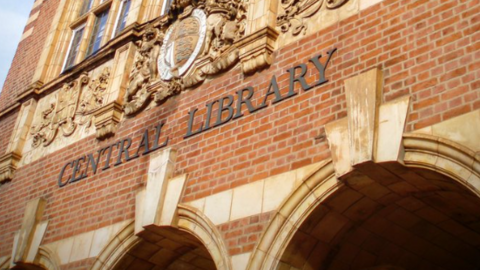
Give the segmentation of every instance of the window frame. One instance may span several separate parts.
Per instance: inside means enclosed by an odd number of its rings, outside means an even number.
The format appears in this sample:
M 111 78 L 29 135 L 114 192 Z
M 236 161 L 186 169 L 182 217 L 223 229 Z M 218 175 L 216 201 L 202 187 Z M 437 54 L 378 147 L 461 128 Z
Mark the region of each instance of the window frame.
M 83 0 L 81 3 L 81 5 L 78 13 L 78 17 L 81 17 L 85 15 L 86 14 L 88 14 L 94 5 L 95 4 L 95 0 Z M 85 1 L 89 1 L 88 7 L 84 10 L 83 5 L 87 2 Z M 103 3 L 104 0 L 102 0 Z
M 118 31 L 117 30 L 118 25 L 120 24 L 120 20 L 122 19 L 123 20 L 122 10 L 126 2 L 130 2 L 126 15 L 127 19 L 130 12 L 132 1 L 133 0 L 120 0 L 120 5 L 117 11 L 117 15 L 115 21 L 115 23 L 112 30 L 112 34 L 110 38 L 112 39 L 118 36 L 125 28 L 126 24 L 125 25 L 123 28 Z
M 72 35 L 68 48 L 64 56 L 63 64 L 60 73 L 80 63 L 84 60 L 96 54 L 111 38 L 111 31 L 112 33 L 111 24 L 115 23 L 111 19 L 119 12 L 118 9 L 114 9 L 114 3 L 119 2 L 124 0 L 90 0 L 92 4 L 88 11 L 82 15 L 80 12 L 76 12 L 76 18 L 72 20 L 68 28 Z M 89 53 L 88 49 L 94 33 L 93 32 L 98 15 L 108 11 L 105 21 L 105 29 L 100 41 L 100 44 L 98 49 Z M 82 28 L 84 29 L 80 41 L 79 50 L 73 64 L 67 67 L 66 66 L 72 43 L 77 29 L 81 29 Z M 84 2 L 79 0 L 76 8 L 80 9 Z
M 167 14 L 170 9 L 170 8 L 172 4 L 173 0 L 163 0 L 162 7 L 161 11 L 160 16 L 163 16 Z
M 105 36 L 107 36 L 106 30 L 107 30 L 108 19 L 111 14 L 110 15 L 111 11 L 110 8 L 105 8 L 107 9 L 102 9 L 102 10 L 95 14 L 95 19 L 93 23 L 89 38 L 88 39 L 87 45 L 85 53 L 85 58 L 87 58 L 96 53 L 102 47 L 102 43 L 104 43 Z M 101 21 L 105 18 L 105 20 L 103 26 L 104 28 L 103 33 L 100 37 L 98 41 L 97 39 L 98 35 L 102 27 Z M 97 41 L 99 42 L 98 47 L 97 49 L 94 48 Z M 102 15 L 106 13 L 106 18 Z M 97 24 L 98 23 L 99 23 L 97 29 L 96 30 Z
M 76 26 L 72 31 L 72 35 L 70 39 L 69 45 L 65 57 L 64 62 L 62 66 L 62 72 L 76 65 L 77 59 L 79 56 L 80 48 L 82 41 L 84 33 L 85 35 L 86 22 L 83 23 L 78 26 Z M 75 56 L 72 64 L 68 66 L 67 67 L 67 62 L 69 58 L 72 48 L 73 42 L 75 38 L 76 34 L 79 30 L 83 30 L 78 46 L 79 48 Z

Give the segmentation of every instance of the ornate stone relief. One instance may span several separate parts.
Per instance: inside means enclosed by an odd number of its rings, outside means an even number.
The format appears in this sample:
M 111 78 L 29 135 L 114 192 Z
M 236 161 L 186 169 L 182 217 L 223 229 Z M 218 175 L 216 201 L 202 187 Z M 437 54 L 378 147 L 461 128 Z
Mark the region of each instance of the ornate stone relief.
M 124 110 L 127 115 L 135 114 L 145 108 L 152 99 L 159 104 L 169 97 L 177 94 L 186 88 L 194 86 L 202 82 L 210 75 L 214 75 L 231 67 L 239 61 L 239 49 L 236 42 L 245 35 L 247 0 L 209 0 L 205 1 L 173 0 L 170 17 L 176 20 L 162 20 L 159 25 L 151 25 L 147 27 L 141 41 L 136 44 L 138 48 L 133 68 L 130 74 L 128 86 L 124 98 Z
M 307 25 L 305 23 L 305 19 L 311 17 L 318 12 L 323 4 L 324 0 L 282 0 L 281 3 L 282 11 L 280 11 L 277 20 L 277 24 L 280 28 L 283 33 L 287 32 L 291 30 L 293 35 L 297 35 L 301 33 L 306 34 Z M 329 9 L 334 9 L 339 7 L 346 3 L 349 0 L 326 0 L 326 7 Z
M 89 82 L 88 76 L 81 77 L 82 84 L 87 85 L 87 91 L 84 92 L 84 96 L 81 101 L 78 108 L 77 115 L 80 125 L 87 125 L 89 128 L 91 125 L 94 112 L 104 105 L 105 103 L 104 99 L 106 90 L 109 82 L 110 72 L 110 68 L 105 68 L 98 78 Z
M 92 80 L 85 74 L 73 82 L 65 83 L 61 89 L 57 93 L 56 101 L 50 104 L 48 108 L 40 112 L 41 118 L 38 122 L 33 124 L 30 133 L 33 137 L 32 144 L 33 147 L 46 146 L 50 145 L 53 141 L 58 133 L 62 133 L 63 136 L 69 136 L 73 134 L 78 126 L 83 126 L 90 127 L 91 125 L 94 112 L 103 106 L 105 93 L 109 82 L 110 72 L 110 68 L 105 68 L 100 76 L 96 79 Z
M 136 42 L 137 49 L 137 53 L 133 68 L 129 76 L 129 80 L 124 98 L 125 113 L 129 115 L 137 112 L 145 106 L 153 93 L 149 87 L 152 81 L 154 81 L 158 75 L 155 59 L 158 56 L 159 48 L 163 41 L 164 34 L 158 29 L 151 25 L 146 28 L 141 40 Z

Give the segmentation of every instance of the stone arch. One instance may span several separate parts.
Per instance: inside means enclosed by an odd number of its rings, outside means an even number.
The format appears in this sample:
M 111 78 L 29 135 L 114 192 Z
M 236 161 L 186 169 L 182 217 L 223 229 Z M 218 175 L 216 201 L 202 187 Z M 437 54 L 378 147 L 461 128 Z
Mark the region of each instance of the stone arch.
M 462 145 L 443 138 L 431 135 L 410 133 L 403 136 L 403 142 L 405 154 L 403 161 L 407 167 L 412 167 L 423 168 L 441 173 L 455 180 L 466 187 L 475 194 L 480 197 L 480 155 Z
M 332 161 L 328 161 L 305 179 L 302 185 L 297 188 L 282 205 L 275 215 L 252 253 L 247 269 L 277 269 L 283 254 L 295 234 L 313 211 L 318 211 L 319 206 L 335 194 L 343 192 L 347 187 L 349 180 L 358 181 L 360 174 L 367 173 L 364 164 L 349 174 L 342 176 L 340 181 L 335 176 L 335 170 Z M 404 156 L 399 162 L 380 164 L 371 163 L 368 168 L 380 167 L 382 172 L 387 168 L 399 174 L 406 173 L 408 178 L 409 170 L 418 169 L 445 176 L 453 182 L 473 193 L 473 197 L 480 200 L 480 156 L 474 152 L 463 146 L 445 139 L 429 135 L 417 134 L 404 134 L 402 142 L 404 149 Z M 381 266 L 380 269 L 397 269 L 397 266 Z M 429 183 L 425 183 L 427 190 Z
M 158 228 L 158 232 L 165 232 L 174 234 L 178 239 L 184 235 L 190 235 L 200 242 L 209 254 L 214 263 L 216 269 L 228 270 L 232 269 L 229 255 L 226 247 L 218 231 L 211 221 L 197 209 L 187 206 L 179 205 L 176 226 L 172 227 L 166 227 Z M 133 221 L 120 232 L 110 242 L 103 250 L 98 257 L 91 269 L 93 270 L 108 269 L 115 269 L 116 265 L 121 264 L 128 252 L 129 252 L 146 241 L 140 237 L 135 235 L 135 224 Z
M 47 248 L 45 247 L 39 247 L 38 255 L 37 256 L 38 264 L 45 268 L 45 269 L 52 270 L 60 270 L 60 266 L 59 264 L 60 260 L 56 254 Z
M 256 247 L 251 257 L 247 269 L 275 269 L 279 257 L 285 249 L 288 243 L 302 223 L 316 207 L 330 195 L 341 188 L 344 185 L 335 177 L 335 173 L 332 161 L 328 160 L 307 176 L 301 185 L 284 201 L 279 210 L 274 216 L 263 235 L 259 243 Z
M 41 269 L 56 270 L 60 270 L 59 262 L 60 260 L 56 254 L 45 247 L 39 247 L 37 256 L 34 263 L 28 263 L 17 266 L 11 269 Z M 10 257 L 6 260 L 0 263 L 0 269 L 10 269 L 10 262 L 11 258 Z

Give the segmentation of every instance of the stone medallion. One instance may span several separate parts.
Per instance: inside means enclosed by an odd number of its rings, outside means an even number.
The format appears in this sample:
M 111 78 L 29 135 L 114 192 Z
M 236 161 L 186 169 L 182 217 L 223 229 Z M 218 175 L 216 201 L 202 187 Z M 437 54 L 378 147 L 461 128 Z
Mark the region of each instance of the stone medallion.
M 201 10 L 195 9 L 190 16 L 176 22 L 168 29 L 162 46 L 160 51 L 160 55 L 158 59 L 158 68 L 161 79 L 166 80 L 170 80 L 174 77 L 182 76 L 188 69 L 201 51 L 205 38 L 207 28 L 206 25 L 206 14 Z

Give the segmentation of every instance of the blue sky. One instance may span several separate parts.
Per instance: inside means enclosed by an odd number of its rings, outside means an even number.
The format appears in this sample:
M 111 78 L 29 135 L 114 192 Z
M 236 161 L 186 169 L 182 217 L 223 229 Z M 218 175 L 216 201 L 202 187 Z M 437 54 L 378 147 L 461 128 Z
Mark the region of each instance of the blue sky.
M 16 49 L 21 37 L 31 9 L 33 5 L 34 0 L 0 0 L 0 33 L 2 33 L 2 39 L 0 42 L 0 92 L 3 87 L 4 82 L 14 56 Z

